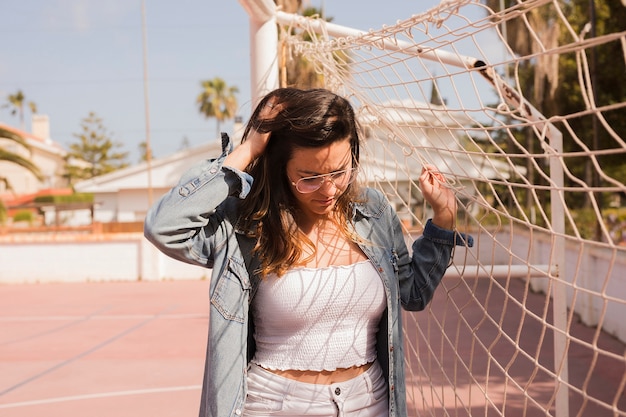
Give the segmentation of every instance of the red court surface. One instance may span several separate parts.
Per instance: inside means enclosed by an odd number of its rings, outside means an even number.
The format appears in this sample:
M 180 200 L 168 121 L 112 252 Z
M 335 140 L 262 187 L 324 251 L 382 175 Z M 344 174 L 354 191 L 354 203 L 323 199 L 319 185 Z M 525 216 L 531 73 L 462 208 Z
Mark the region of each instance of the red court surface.
M 197 416 L 205 352 L 208 318 L 208 281 L 178 281 L 174 282 L 96 283 L 0 285 L 0 416 L 5 417 L 136 417 Z
M 161 282 L 139 282 L 0 285 L 0 417 L 197 417 L 205 353 L 208 319 L 208 281 L 165 281 Z M 603 366 L 599 359 L 596 368 L 602 370 L 589 381 L 589 388 L 599 392 L 598 396 L 610 404 L 624 381 L 624 362 Z M 593 358 L 588 354 L 578 354 L 573 350 L 575 358 L 570 364 L 570 377 L 578 387 L 586 376 L 584 363 Z M 508 417 L 536 415 L 525 413 L 523 402 L 511 401 L 506 408 Z M 605 334 L 598 342 L 620 355 L 625 345 Z M 441 314 L 446 305 L 444 291 L 439 289 L 431 306 Z M 428 410 L 427 415 L 465 415 L 468 410 L 460 409 Z M 623 415 L 588 407 L 583 415 L 593 417 Z M 485 280 L 475 288 L 477 299 L 483 299 L 488 290 Z M 536 302 L 539 309 L 543 304 L 543 295 L 536 294 L 529 297 L 528 305 Z M 503 327 L 519 321 L 519 315 L 507 314 Z M 626 398 L 615 401 L 620 413 L 626 408 Z M 475 416 L 487 415 L 484 408 L 478 407 L 470 411 Z M 570 415 L 577 415 L 579 403 L 573 401 Z M 465 313 L 470 317 L 475 313 L 468 309 Z M 576 332 L 592 331 L 581 327 Z M 461 344 L 458 348 L 467 350 L 467 346 Z M 487 376 L 475 375 L 478 380 Z M 520 373 L 532 371 L 530 367 Z M 441 391 L 451 391 L 449 386 Z

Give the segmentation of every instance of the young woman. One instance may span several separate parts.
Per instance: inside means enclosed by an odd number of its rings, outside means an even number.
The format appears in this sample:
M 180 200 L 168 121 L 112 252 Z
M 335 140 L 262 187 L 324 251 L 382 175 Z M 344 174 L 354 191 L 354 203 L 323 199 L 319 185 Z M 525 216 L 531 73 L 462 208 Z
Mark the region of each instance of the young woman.
M 380 191 L 359 186 L 356 180 L 359 167 L 359 132 L 352 107 L 347 100 L 325 89 L 301 90 L 288 88 L 275 90 L 261 100 L 246 127 L 241 144 L 230 153 L 230 139 L 223 134 L 223 154 L 190 170 L 149 212 L 145 224 L 145 236 L 164 253 L 179 260 L 212 268 L 208 346 L 200 413 L 201 417 L 253 416 L 406 416 L 401 309 L 421 310 L 428 304 L 449 263 L 454 244 L 471 244 L 471 239 L 454 232 L 456 205 L 454 194 L 445 186 L 445 178 L 431 166 L 425 166 L 418 181 L 424 197 L 435 213 L 409 253 L 398 217 Z

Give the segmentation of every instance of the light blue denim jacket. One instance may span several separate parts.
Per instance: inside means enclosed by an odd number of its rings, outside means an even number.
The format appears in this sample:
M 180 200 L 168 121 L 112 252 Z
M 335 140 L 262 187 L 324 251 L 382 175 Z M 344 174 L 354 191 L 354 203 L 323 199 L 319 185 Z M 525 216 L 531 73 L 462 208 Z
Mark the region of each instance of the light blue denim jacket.
M 250 254 L 255 242 L 237 229 L 237 212 L 240 201 L 247 197 L 253 179 L 247 174 L 221 165 L 232 148 L 229 137 L 222 134 L 222 154 L 218 158 L 206 161 L 191 169 L 180 179 L 179 183 L 158 201 L 149 211 L 145 221 L 145 237 L 164 253 L 180 261 L 211 268 L 209 333 L 200 411 L 200 417 L 236 417 L 242 414 L 246 393 L 246 372 L 248 363 L 254 353 L 253 322 L 250 317 L 250 303 L 256 291 L 260 277 L 253 273 L 258 265 L 257 260 Z M 355 205 L 353 220 L 355 230 L 367 243 L 359 246 L 378 270 L 386 290 L 387 307 L 380 324 L 377 341 L 378 359 L 388 379 L 390 417 L 406 416 L 406 407 L 403 356 L 403 339 L 400 306 L 408 310 L 422 310 L 428 304 L 449 263 L 454 243 L 472 246 L 472 238 L 436 226 L 428 220 L 422 236 L 413 243 L 413 256 L 409 255 L 399 220 L 385 197 L 375 189 L 364 189 L 364 202 Z

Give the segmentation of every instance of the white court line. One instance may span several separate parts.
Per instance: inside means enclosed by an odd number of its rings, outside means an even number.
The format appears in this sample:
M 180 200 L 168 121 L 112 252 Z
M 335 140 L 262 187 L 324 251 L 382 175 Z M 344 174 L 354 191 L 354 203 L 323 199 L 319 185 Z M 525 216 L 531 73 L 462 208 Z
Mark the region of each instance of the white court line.
M 194 390 L 198 390 L 202 387 L 199 385 L 193 385 L 191 386 L 185 386 L 147 389 L 112 392 L 104 393 L 70 396 L 28 401 L 3 404 L 0 404 L 0 409 L 14 408 L 63 402 L 95 399 L 112 397 L 159 393 Z

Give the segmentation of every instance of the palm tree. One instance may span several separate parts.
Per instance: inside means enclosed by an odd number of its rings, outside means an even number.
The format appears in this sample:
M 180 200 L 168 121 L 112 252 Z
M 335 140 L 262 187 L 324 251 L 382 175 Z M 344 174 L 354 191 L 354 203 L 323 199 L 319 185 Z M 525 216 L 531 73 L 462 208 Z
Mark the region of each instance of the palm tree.
M 280 10 L 281 10 L 287 13 L 296 13 L 301 9 L 302 5 L 302 1 L 300 0 L 274 0 L 276 5 L 279 6 Z
M 326 83 L 324 77 L 307 58 L 301 55 L 297 55 L 294 51 L 287 53 L 287 46 L 284 39 L 285 35 L 292 35 L 296 32 L 291 28 L 291 34 L 286 34 L 279 31 L 279 45 L 280 87 L 316 88 L 325 87 Z M 334 18 L 325 16 L 323 9 L 318 9 L 314 7 L 303 7 L 302 0 L 275 0 L 275 2 L 280 9 L 288 13 L 297 13 L 306 17 L 318 17 L 330 23 Z M 337 51 L 332 53 L 337 66 L 345 66 L 351 59 L 345 51 Z M 303 32 L 299 34 L 304 41 L 312 41 L 313 34 Z
M 6 150 L 0 143 L 0 161 L 3 161 L 19 165 L 30 172 L 39 180 L 43 180 L 43 177 L 38 167 L 31 161 L 17 154 Z M 0 139 L 7 139 L 15 142 L 26 149 L 30 152 L 31 148 L 23 137 L 16 133 L 0 126 Z M 12 189 L 6 177 L 0 177 L 0 182 L 4 183 L 7 189 Z
M 556 11 L 547 6 L 540 8 L 534 8 L 526 13 L 525 19 L 510 19 L 502 23 L 506 26 L 506 41 L 514 53 L 522 57 L 538 54 L 533 63 L 526 61 L 522 63 L 522 71 L 529 71 L 528 67 L 532 66 L 532 84 L 522 93 L 527 97 L 531 97 L 534 105 L 545 114 L 553 112 L 555 94 L 559 80 L 559 54 L 544 54 L 540 52 L 545 49 L 553 49 L 558 47 L 559 35 L 561 28 L 560 20 L 556 18 Z M 519 4 L 513 0 L 505 0 L 501 5 L 500 0 L 486 0 L 486 5 L 493 10 L 500 10 L 500 6 L 511 7 Z M 529 26 L 534 29 L 531 33 Z
M 199 106 L 199 111 L 207 118 L 215 117 L 217 121 L 216 133 L 219 138 L 221 124 L 223 121 L 234 118 L 238 107 L 237 100 L 235 94 L 239 92 L 238 88 L 234 86 L 228 86 L 224 80 L 218 77 L 216 77 L 211 80 L 207 80 L 201 81 L 202 92 L 197 97 L 196 101 Z
M 27 159 L 6 150 L 0 143 L 0 161 L 5 161 L 10 163 L 14 163 L 23 167 L 32 173 L 37 179 L 42 180 L 43 178 L 37 166 Z M 7 139 L 15 142 L 27 149 L 30 150 L 30 147 L 23 137 L 15 133 L 0 126 L 0 139 Z M 5 223 L 7 216 L 7 209 L 2 200 L 0 200 L 0 225 Z M 2 182 L 7 190 L 11 190 L 12 188 L 7 178 L 0 176 L 0 184 Z
M 18 90 L 15 94 L 11 94 L 7 96 L 8 103 L 2 107 L 11 107 L 11 114 L 14 115 L 18 114 L 19 116 L 21 129 L 24 130 L 25 126 L 24 119 L 24 111 L 25 97 L 22 91 Z M 37 113 L 37 105 L 33 102 L 28 102 L 28 105 L 32 114 Z

